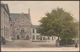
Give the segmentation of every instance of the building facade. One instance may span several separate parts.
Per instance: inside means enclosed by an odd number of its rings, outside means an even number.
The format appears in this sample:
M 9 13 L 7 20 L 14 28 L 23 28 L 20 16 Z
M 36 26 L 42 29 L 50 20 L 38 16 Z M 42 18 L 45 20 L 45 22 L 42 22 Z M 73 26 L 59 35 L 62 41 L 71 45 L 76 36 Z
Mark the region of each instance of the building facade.
M 11 20 L 11 25 L 12 29 L 11 27 L 12 31 L 12 39 L 16 39 L 19 40 L 17 39 L 21 40 L 19 39 L 23 40 L 27 40 L 31 39 L 31 30 L 32 26 L 30 16 L 30 14 L 28 10 L 28 14 L 20 13 L 12 13 L 10 14 Z
M 39 31 L 38 30 L 40 27 L 37 25 L 33 25 L 32 28 L 33 32 L 32 30 L 32 41 L 52 41 L 57 42 L 55 41 L 59 38 L 58 37 L 54 36 L 45 36 L 41 35 Z
M 2 4 L 1 2 L 1 36 L 5 38 L 5 40 L 11 40 L 11 36 L 10 27 L 10 16 L 9 9 L 7 4 Z

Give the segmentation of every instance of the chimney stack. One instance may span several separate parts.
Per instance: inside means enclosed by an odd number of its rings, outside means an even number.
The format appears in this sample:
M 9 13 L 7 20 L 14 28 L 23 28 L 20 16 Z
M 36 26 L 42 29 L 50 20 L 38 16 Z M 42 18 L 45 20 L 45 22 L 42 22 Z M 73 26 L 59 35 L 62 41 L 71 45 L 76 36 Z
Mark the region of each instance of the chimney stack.
M 30 15 L 30 7 L 28 10 L 28 14 Z
M 30 21 L 31 19 L 30 12 L 30 8 L 28 8 L 28 13 Z

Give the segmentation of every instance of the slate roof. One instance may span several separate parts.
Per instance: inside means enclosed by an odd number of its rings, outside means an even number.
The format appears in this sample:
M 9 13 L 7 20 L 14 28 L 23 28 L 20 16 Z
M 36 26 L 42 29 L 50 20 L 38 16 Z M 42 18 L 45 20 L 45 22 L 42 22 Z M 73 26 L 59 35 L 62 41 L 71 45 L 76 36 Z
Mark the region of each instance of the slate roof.
M 4 9 L 9 16 L 9 21 L 10 19 L 10 14 L 8 6 L 8 4 L 5 4 L 1 3 L 0 5 L 1 9 Z
M 12 21 L 13 21 L 20 17 L 21 16 L 26 16 L 26 18 L 30 20 L 30 18 L 28 14 L 20 13 L 10 13 L 10 17 Z

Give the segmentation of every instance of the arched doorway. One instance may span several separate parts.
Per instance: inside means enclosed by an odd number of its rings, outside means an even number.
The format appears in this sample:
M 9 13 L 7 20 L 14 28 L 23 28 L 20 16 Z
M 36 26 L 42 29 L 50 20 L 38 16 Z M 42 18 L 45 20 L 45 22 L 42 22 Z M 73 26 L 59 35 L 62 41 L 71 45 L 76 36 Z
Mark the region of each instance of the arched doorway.
M 25 39 L 25 32 L 23 27 L 20 32 L 21 39 Z
M 27 35 L 26 38 L 26 40 L 29 40 L 29 35 Z

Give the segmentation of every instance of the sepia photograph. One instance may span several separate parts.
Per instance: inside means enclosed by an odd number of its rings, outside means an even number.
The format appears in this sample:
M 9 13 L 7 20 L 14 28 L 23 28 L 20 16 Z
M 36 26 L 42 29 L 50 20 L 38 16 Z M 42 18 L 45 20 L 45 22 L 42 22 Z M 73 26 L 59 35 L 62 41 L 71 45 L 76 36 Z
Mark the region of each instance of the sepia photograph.
M 79 36 L 80 38 L 79 33 L 79 1 L 1 1 L 0 10 L 1 8 L 0 14 L 1 14 L 0 18 L 1 16 L 1 35 L 0 39 L 1 45 L 1 51 L 29 51 L 79 51 Z

